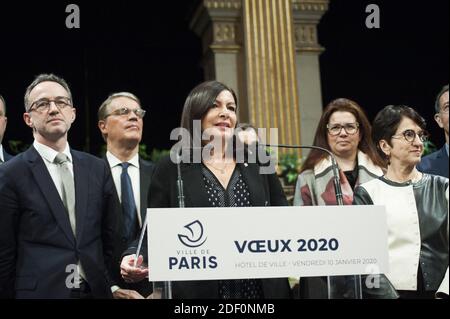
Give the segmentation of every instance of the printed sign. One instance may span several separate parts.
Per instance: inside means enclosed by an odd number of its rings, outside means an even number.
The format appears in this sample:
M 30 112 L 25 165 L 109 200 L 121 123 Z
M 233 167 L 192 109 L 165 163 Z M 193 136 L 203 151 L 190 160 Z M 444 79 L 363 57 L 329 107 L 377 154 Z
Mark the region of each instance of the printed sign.
M 310 207 L 181 208 L 169 209 L 149 209 L 147 214 L 148 222 L 149 280 L 155 281 L 206 280 L 322 276 L 384 273 L 388 272 L 388 255 L 386 214 L 384 206 L 316 206 Z

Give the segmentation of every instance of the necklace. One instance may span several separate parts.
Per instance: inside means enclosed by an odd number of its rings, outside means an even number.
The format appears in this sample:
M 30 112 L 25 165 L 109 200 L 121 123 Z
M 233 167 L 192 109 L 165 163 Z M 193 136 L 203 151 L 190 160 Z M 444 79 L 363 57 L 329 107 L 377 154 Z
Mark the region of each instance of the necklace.
M 219 171 L 220 174 L 225 174 L 227 166 L 230 164 L 228 163 L 226 163 L 223 168 L 220 168 L 216 167 L 210 163 L 204 163 L 209 166 L 210 166 L 216 170 Z

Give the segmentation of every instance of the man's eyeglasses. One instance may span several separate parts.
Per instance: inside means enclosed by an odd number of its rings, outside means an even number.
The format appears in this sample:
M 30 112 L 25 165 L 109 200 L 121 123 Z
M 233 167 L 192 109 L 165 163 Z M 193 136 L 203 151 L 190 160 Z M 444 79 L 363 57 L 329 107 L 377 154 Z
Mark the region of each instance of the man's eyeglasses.
M 416 138 L 416 136 L 418 136 L 421 142 L 425 142 L 428 140 L 429 136 L 427 132 L 423 131 L 421 131 L 417 133 L 413 130 L 412 129 L 408 129 L 401 133 L 396 135 L 393 135 L 392 138 L 402 138 L 402 137 L 408 142 L 414 142 Z
M 146 110 L 140 109 L 142 108 L 130 109 L 126 107 L 123 107 L 113 111 L 105 116 L 105 120 L 108 116 L 114 115 L 118 115 L 120 116 L 127 115 L 131 112 L 133 112 L 137 115 L 136 116 L 142 119 L 145 115 L 146 114 Z
M 70 98 L 64 97 L 58 97 L 54 99 L 48 99 L 44 98 L 36 101 L 32 103 L 28 110 L 28 112 L 35 111 L 42 113 L 44 112 L 48 112 L 50 108 L 52 102 L 55 104 L 58 109 L 63 109 L 67 107 L 72 107 Z
M 358 132 L 359 128 L 359 123 L 349 123 L 344 125 L 336 124 L 327 124 L 328 133 L 333 136 L 338 136 L 341 132 L 343 128 L 347 134 L 352 135 L 356 134 Z

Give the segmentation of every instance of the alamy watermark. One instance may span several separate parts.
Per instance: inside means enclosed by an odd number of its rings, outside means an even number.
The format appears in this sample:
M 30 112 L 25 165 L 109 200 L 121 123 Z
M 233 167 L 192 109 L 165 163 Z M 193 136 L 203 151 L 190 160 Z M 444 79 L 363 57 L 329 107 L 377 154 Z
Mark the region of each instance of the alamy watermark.
M 179 141 L 171 148 L 170 157 L 172 162 L 176 164 L 180 162 L 185 163 L 200 163 L 214 160 L 214 154 L 225 154 L 225 163 L 230 163 L 234 161 L 237 163 L 256 163 L 260 165 L 260 174 L 272 174 L 276 172 L 276 166 L 278 158 L 278 149 L 275 147 L 267 148 L 263 146 L 267 144 L 273 145 L 278 145 L 278 128 L 269 128 L 270 141 L 267 143 L 267 129 L 263 128 L 258 128 L 254 135 L 254 141 L 245 140 L 242 135 L 254 130 L 253 129 L 229 128 L 224 128 L 222 133 L 226 136 L 227 142 L 225 147 L 222 138 L 217 135 L 217 128 L 208 128 L 202 131 L 200 120 L 194 120 L 193 124 L 192 137 L 190 131 L 182 127 L 172 130 L 170 136 L 170 140 Z
M 370 13 L 367 17 L 365 23 L 367 28 L 370 29 L 374 29 L 372 28 L 379 29 L 380 27 L 380 9 L 378 5 L 374 4 L 371 4 L 366 7 L 366 13 Z
M 81 279 L 80 272 L 77 264 L 70 264 L 66 266 L 65 272 L 69 274 L 66 278 L 65 284 L 67 288 L 72 289 L 79 289 L 80 287 Z
M 80 9 L 78 5 L 76 4 L 70 4 L 66 6 L 65 12 L 70 14 L 66 17 L 65 23 L 67 28 L 70 29 L 79 29 L 80 27 Z
M 376 289 L 380 288 L 380 269 L 377 264 L 373 264 L 366 267 L 366 273 L 368 273 L 364 283 L 367 288 L 370 289 Z

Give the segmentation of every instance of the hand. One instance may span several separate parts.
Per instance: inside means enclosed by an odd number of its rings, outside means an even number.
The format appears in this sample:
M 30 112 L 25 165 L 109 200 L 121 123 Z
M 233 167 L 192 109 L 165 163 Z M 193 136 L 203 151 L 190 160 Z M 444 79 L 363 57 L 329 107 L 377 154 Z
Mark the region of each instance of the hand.
M 149 295 L 146 299 L 162 299 L 161 294 L 155 293 L 153 293 Z
M 136 255 L 128 255 L 123 258 L 120 266 L 121 270 L 121 275 L 125 282 L 129 283 L 133 283 L 138 282 L 148 277 L 148 268 L 143 266 L 143 257 L 141 254 L 138 258 L 136 263 L 136 267 L 134 266 Z
M 144 297 L 140 294 L 137 292 L 133 290 L 121 289 L 117 289 L 113 294 L 114 299 L 144 299 Z

